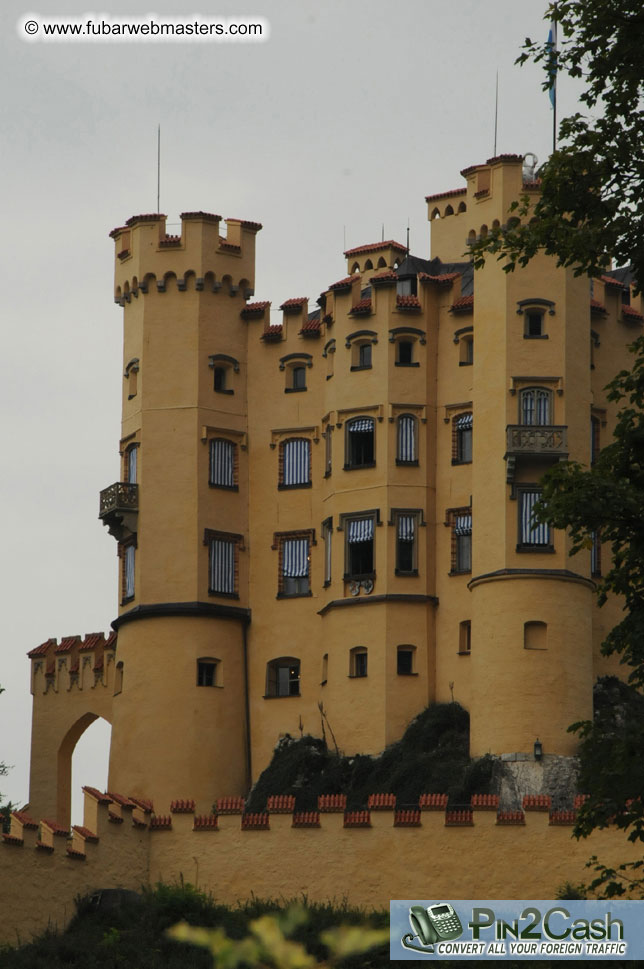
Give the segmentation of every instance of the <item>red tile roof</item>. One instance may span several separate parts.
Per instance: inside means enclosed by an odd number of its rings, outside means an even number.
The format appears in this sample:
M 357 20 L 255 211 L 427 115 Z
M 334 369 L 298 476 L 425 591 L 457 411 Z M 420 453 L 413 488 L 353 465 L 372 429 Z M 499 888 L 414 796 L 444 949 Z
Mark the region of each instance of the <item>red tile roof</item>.
M 389 240 L 376 243 L 359 246 L 345 251 L 343 255 L 348 256 L 379 251 L 389 248 L 393 248 L 405 253 L 407 252 L 407 247 L 393 240 Z
M 48 827 L 55 836 L 64 836 L 68 837 L 70 834 L 69 828 L 63 826 L 53 819 L 43 819 L 41 823 Z
M 318 335 L 320 334 L 321 322 L 319 317 L 305 320 L 299 332 L 303 335 L 307 336 Z
M 445 817 L 445 826 L 469 826 L 473 825 L 473 814 L 471 810 L 457 810 L 455 811 L 447 811 Z
M 344 828 L 365 827 L 371 827 L 370 814 L 369 810 L 362 810 L 360 811 L 347 811 L 344 815 Z
M 344 812 L 346 807 L 346 795 L 342 794 L 330 794 L 328 795 L 322 795 L 318 796 L 318 807 L 320 812 L 325 813 L 333 813 Z
M 218 830 L 218 820 L 216 815 L 199 815 L 194 817 L 193 830 Z
M 576 821 L 576 812 L 572 810 L 567 811 L 565 810 L 551 812 L 549 818 L 549 825 L 573 825 Z
M 219 215 L 200 211 L 196 211 L 192 212 L 183 212 L 180 216 L 181 220 L 189 220 L 213 222 L 219 222 L 223 218 Z
M 629 305 L 622 305 L 622 316 L 626 317 L 631 320 L 635 322 L 640 322 L 644 321 L 644 316 L 639 312 Z
M 69 652 L 76 645 L 80 643 L 80 636 L 62 637 L 60 644 L 55 647 L 54 652 L 59 653 Z
M 397 309 L 418 310 L 422 308 L 417 296 L 413 295 L 398 295 L 396 301 L 396 305 Z
M 219 247 L 222 249 L 237 252 L 241 252 L 241 246 L 237 244 L 230 243 L 224 238 L 220 237 L 219 242 Z
M 548 795 L 524 795 L 522 803 L 523 809 L 526 810 L 549 811 L 551 804 L 551 797 Z
M 368 796 L 368 808 L 371 810 L 389 810 L 395 808 L 396 801 L 396 797 L 394 794 L 386 793 L 375 793 Z
M 117 642 L 117 631 L 111 631 L 108 636 L 105 642 L 105 648 L 107 649 L 115 647 Z
M 465 195 L 467 191 L 466 187 L 456 189 L 430 195 L 426 196 L 425 199 L 427 202 L 454 197 L 461 195 Z
M 88 828 L 83 826 L 74 825 L 72 830 L 78 833 L 85 841 L 94 842 L 98 842 L 99 840 L 98 836 Z
M 262 224 L 256 221 L 232 219 L 229 217 L 226 221 L 239 221 L 242 227 L 250 231 L 258 231 L 263 228 Z
M 241 830 L 269 830 L 269 819 L 270 817 L 268 813 L 248 813 L 242 814 L 241 823 Z
M 297 312 L 301 311 L 304 305 L 308 301 L 308 297 L 301 297 L 299 298 L 291 298 L 287 300 L 280 305 L 280 309 L 286 312 Z
M 359 281 L 360 277 L 357 273 L 342 279 L 334 283 L 329 286 L 329 290 L 335 291 L 333 290 L 349 289 L 354 281 Z
M 271 306 L 271 301 L 260 301 L 262 302 L 249 303 L 244 306 L 240 312 L 240 316 L 243 318 L 262 316 L 265 310 Z
M 50 639 L 28 652 L 27 655 L 29 658 L 33 658 L 39 656 L 45 655 L 49 651 L 50 647 L 55 646 L 58 640 L 55 639 Z
M 121 226 L 113 228 L 108 234 L 110 238 L 114 238 L 124 231 L 127 231 L 127 226 Z
M 195 809 L 195 801 L 192 799 L 179 799 L 171 802 L 170 809 L 171 813 L 194 813 Z
M 537 180 L 524 181 L 522 186 L 524 190 L 540 190 L 542 183 L 541 179 L 535 179 Z
M 272 795 L 268 797 L 266 806 L 269 813 L 281 814 L 288 813 L 293 813 L 295 805 L 295 797 L 292 795 Z
M 485 188 L 475 192 L 474 195 L 475 198 L 481 198 L 489 195 L 491 193 L 490 192 L 489 188 Z
M 525 824 L 525 816 L 523 811 L 502 811 L 497 813 L 496 823 L 499 824 L 515 825 L 520 824 Z
M 293 816 L 292 827 L 320 827 L 320 813 L 315 811 L 305 812 L 295 813 Z
M 134 802 L 127 797 L 114 792 L 108 791 L 107 793 L 111 800 L 120 806 L 128 808 L 132 808 L 136 806 Z
M 24 827 L 32 829 L 38 829 L 38 822 L 25 812 L 21 811 L 12 811 L 12 816 L 16 818 L 22 825 Z
M 501 154 L 487 159 L 486 164 L 489 165 L 499 162 L 504 162 L 523 163 L 524 157 L 523 155 L 514 153 L 509 153 L 507 154 Z
M 459 277 L 460 273 L 449 273 L 434 275 L 420 272 L 418 275 L 418 279 L 425 282 L 429 282 L 441 285 L 451 285 L 455 279 Z
M 579 810 L 590 796 L 587 794 L 577 794 L 574 799 L 574 809 Z
M 282 324 L 271 324 L 266 329 L 262 335 L 261 339 L 267 342 L 273 342 L 281 339 L 283 329 Z
M 85 792 L 89 794 L 101 803 L 111 803 L 112 799 L 109 795 L 101 792 L 97 789 L 90 786 L 85 786 L 81 789 Z
M 618 280 L 611 276 L 607 275 L 602 275 L 600 278 L 606 285 L 613 286 L 620 289 L 624 289 L 624 284 Z
M 79 649 L 84 650 L 94 649 L 99 645 L 105 643 L 105 635 L 101 632 L 87 634 L 80 644 Z M 110 638 L 116 638 L 116 633 L 112 632 Z
M 474 307 L 474 296 L 472 295 L 461 297 L 454 302 L 450 308 L 450 311 L 457 314 L 472 312 Z
M 152 813 L 154 809 L 153 807 L 153 803 L 150 799 L 141 798 L 137 796 L 130 796 L 129 799 L 133 804 L 142 810 L 146 813 Z
M 370 281 L 376 285 L 384 285 L 398 282 L 398 276 L 396 272 L 390 269 L 385 269 L 371 277 L 370 276 Z
M 407 809 L 394 812 L 394 827 L 417 827 L 421 825 L 421 810 Z
M 172 819 L 171 815 L 163 816 L 153 816 L 150 820 L 149 826 L 150 830 L 168 830 L 172 829 Z
M 606 314 L 607 312 L 606 307 L 599 301 L 591 298 L 590 305 L 591 312 L 602 313 Z
M 138 222 L 153 222 L 165 219 L 168 217 L 164 214 L 152 213 L 140 214 L 130 217 L 126 222 L 124 226 L 129 227 Z
M 372 311 L 372 302 L 370 298 L 363 298 L 350 309 L 350 315 L 369 315 Z
M 216 803 L 217 807 L 217 813 L 222 815 L 227 814 L 242 814 L 245 806 L 245 801 L 243 797 L 239 796 L 230 796 L 228 797 L 218 798 Z
M 431 794 L 424 794 L 420 796 L 419 803 L 420 810 L 446 810 L 448 799 L 447 794 L 439 794 L 433 793 Z
M 485 794 L 475 794 L 471 796 L 471 806 L 473 809 L 484 810 L 498 810 L 499 798 L 497 795 Z

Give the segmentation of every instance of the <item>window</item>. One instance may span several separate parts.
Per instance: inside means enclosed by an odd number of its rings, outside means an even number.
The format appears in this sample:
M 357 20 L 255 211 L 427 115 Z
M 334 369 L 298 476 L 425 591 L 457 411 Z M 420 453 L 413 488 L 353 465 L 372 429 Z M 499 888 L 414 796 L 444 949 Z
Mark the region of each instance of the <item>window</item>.
M 332 471 L 332 434 L 333 428 L 329 423 L 324 434 L 325 440 L 325 477 L 328 477 Z
M 530 621 L 524 623 L 524 649 L 530 649 L 545 650 L 547 647 L 547 623 L 539 621 Z
M 355 362 L 351 368 L 352 371 L 364 369 L 370 369 L 372 366 L 372 344 L 370 343 L 360 343 L 356 345 L 354 358 Z
M 123 558 L 123 600 L 124 602 L 134 598 L 135 594 L 135 544 L 130 544 L 124 547 Z
M 295 391 L 301 391 L 306 390 L 306 366 L 295 366 L 291 368 L 291 389 Z
M 138 445 L 131 445 L 126 452 L 126 482 L 132 484 L 136 484 L 137 480 L 137 457 Z
M 332 518 L 327 518 L 322 525 L 322 531 L 324 543 L 324 586 L 326 587 L 331 583 L 332 569 L 332 541 L 333 527 Z
M 601 559 L 601 538 L 599 532 L 596 531 L 591 534 L 592 541 L 591 550 L 591 576 L 596 577 L 601 576 L 602 572 Z
M 534 309 L 530 309 L 525 312 L 525 322 L 524 339 L 546 338 L 544 322 L 545 318 L 543 311 Z
M 197 661 L 197 686 L 204 687 L 212 687 L 219 686 L 218 679 L 219 661 L 213 658 L 202 658 Z
M 533 518 L 533 508 L 541 496 L 541 491 L 537 489 L 524 489 L 519 492 L 519 539 L 517 550 L 533 549 L 537 550 L 551 548 L 550 529 L 548 525 L 535 522 Z
M 401 366 L 409 366 L 413 364 L 413 349 L 414 343 L 410 340 L 398 340 L 396 348 L 396 365 Z
M 209 594 L 216 595 L 228 596 L 237 598 L 237 574 L 238 570 L 237 559 L 238 555 L 237 548 L 242 540 L 242 536 L 205 529 L 204 543 L 209 547 Z
M 350 650 L 350 671 L 349 675 L 356 678 L 367 677 L 368 656 L 367 649 L 363 647 L 356 647 Z
M 460 655 L 469 655 L 471 651 L 471 620 L 461 621 L 459 625 L 459 646 L 458 651 Z
M 463 464 L 472 462 L 473 415 L 469 413 L 459 415 L 453 419 L 452 458 L 452 464 Z
M 408 574 L 417 575 L 417 545 L 416 541 L 417 513 L 410 513 L 398 512 L 395 517 L 396 525 L 396 574 Z
M 139 358 L 134 358 L 127 364 L 124 375 L 126 380 L 128 381 L 127 392 L 127 399 L 130 400 L 134 398 L 137 394 L 138 377 L 139 367 Z
M 345 577 L 349 579 L 371 576 L 374 574 L 374 518 L 373 516 L 366 518 L 350 518 L 345 521 L 346 547 L 346 554 L 345 558 L 346 568 Z
M 309 439 L 299 438 L 284 441 L 280 444 L 279 455 L 280 462 L 279 473 L 279 488 L 287 488 L 305 487 L 311 485 L 311 445 Z
M 451 573 L 464 573 L 471 572 L 472 562 L 471 556 L 472 544 L 472 518 L 471 509 L 460 509 L 449 512 L 449 522 L 452 532 L 451 555 Z
M 315 544 L 314 537 L 314 530 L 280 533 L 274 535 L 273 549 L 277 549 L 279 553 L 278 563 L 278 598 L 310 595 L 310 552 L 311 544 Z
M 375 423 L 373 418 L 358 418 L 347 422 L 346 439 L 346 457 L 345 470 L 350 470 L 358 468 L 371 467 L 375 465 L 375 449 L 374 445 L 375 431 Z
M 402 414 L 397 421 L 397 453 L 396 464 L 418 464 L 417 455 L 417 421 L 415 417 L 407 414 Z
M 460 338 L 459 362 L 459 366 L 468 366 L 473 364 L 474 358 L 474 345 L 473 334 L 468 334 Z
M 520 391 L 520 424 L 530 426 L 544 426 L 552 424 L 552 392 L 543 388 L 531 387 Z
M 590 457 L 591 465 L 595 463 L 599 454 L 600 446 L 600 421 L 597 417 L 591 416 L 591 425 L 590 429 L 591 433 L 590 448 Z
M 209 462 L 209 484 L 214 487 L 236 489 L 236 444 L 224 439 L 212 439 L 210 443 Z
M 223 366 L 214 366 L 214 392 L 223 393 L 227 392 L 227 368 Z
M 414 661 L 415 647 L 407 645 L 397 646 L 397 675 L 405 675 L 409 676 L 414 674 Z
M 271 661 L 267 664 L 266 697 L 284 697 L 300 695 L 300 664 L 299 659 L 288 657 L 282 657 Z

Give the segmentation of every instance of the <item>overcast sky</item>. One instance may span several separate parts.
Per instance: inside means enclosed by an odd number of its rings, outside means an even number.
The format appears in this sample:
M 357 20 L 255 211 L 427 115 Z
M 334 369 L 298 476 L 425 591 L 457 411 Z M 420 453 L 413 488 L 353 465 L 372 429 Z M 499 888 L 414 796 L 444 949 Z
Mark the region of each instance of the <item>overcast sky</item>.
M 344 249 L 386 237 L 404 242 L 408 219 L 413 253 L 430 255 L 425 195 L 464 185 L 458 171 L 493 154 L 495 71 L 499 72 L 498 152 L 534 152 L 544 161 L 552 142 L 552 114 L 539 69 L 512 66 L 525 36 L 546 40 L 545 0 L 330 0 L 254 0 L 204 3 L 194 11 L 206 17 L 263 17 L 271 29 L 265 43 L 81 43 L 27 42 L 18 24 L 26 18 L 92 16 L 90 5 L 51 0 L 39 8 L 4 0 L 1 13 L 3 220 L 2 404 L 3 452 L 2 630 L 0 665 L 0 759 L 13 766 L 0 791 L 21 804 L 27 801 L 31 706 L 27 651 L 49 638 L 108 629 L 117 612 L 117 545 L 97 519 L 98 492 L 119 477 L 118 451 L 121 384 L 121 312 L 112 301 L 113 245 L 107 232 L 135 213 L 156 211 L 156 131 L 162 130 L 161 210 L 175 223 L 181 211 L 198 209 L 263 222 L 257 248 L 256 298 L 280 303 L 293 295 L 313 298 L 345 273 Z M 85 750 L 73 782 L 105 788 L 107 733 L 94 725 L 78 745 Z M 184 13 L 177 2 L 99 4 L 112 18 Z M 575 110 L 575 93 L 565 81 L 559 87 L 560 115 Z

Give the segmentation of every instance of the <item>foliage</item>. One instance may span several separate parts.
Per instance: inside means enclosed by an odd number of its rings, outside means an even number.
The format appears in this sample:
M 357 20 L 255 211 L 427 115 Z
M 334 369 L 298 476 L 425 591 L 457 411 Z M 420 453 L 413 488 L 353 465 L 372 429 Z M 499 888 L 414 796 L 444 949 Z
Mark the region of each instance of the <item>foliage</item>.
M 583 79 L 584 89 L 580 97 L 585 114 L 578 112 L 560 122 L 558 148 L 539 171 L 542 194 L 533 206 L 527 195 L 516 202 L 514 212 L 527 220 L 495 231 L 473 246 L 476 266 L 482 265 L 486 253 L 497 253 L 507 272 L 524 265 L 540 250 L 557 257 L 558 265 L 573 266 L 576 274 L 599 275 L 614 257 L 619 265 L 632 265 L 636 280 L 644 280 L 644 160 L 641 137 L 644 126 L 644 74 L 641 68 L 641 53 L 644 42 L 644 11 L 640 0 L 557 0 L 549 5 L 544 19 L 558 23 L 558 50 L 548 43 L 538 44 L 527 38 L 517 64 L 533 61 L 545 69 L 544 89 L 551 88 L 555 73 Z
M 5 969 L 107 969 L 126 967 L 139 969 L 206 969 L 213 966 L 212 955 L 205 949 L 187 945 L 168 935 L 168 929 L 179 922 L 186 938 L 192 927 L 209 938 L 224 939 L 223 950 L 235 953 L 246 952 L 248 959 L 225 962 L 219 955 L 217 965 L 257 965 L 246 942 L 249 936 L 261 945 L 262 959 L 266 959 L 266 947 L 271 939 L 278 945 L 280 932 L 289 944 L 281 953 L 305 951 L 313 966 L 327 958 L 329 942 L 335 946 L 335 964 L 343 969 L 365 969 L 389 966 L 388 949 L 383 943 L 388 920 L 387 912 L 367 912 L 341 904 L 310 903 L 304 898 L 295 909 L 292 903 L 253 899 L 233 907 L 219 905 L 210 897 L 187 884 L 169 886 L 160 884 L 136 898 L 124 897 L 122 904 L 98 907 L 94 896 L 77 900 L 77 914 L 65 932 L 47 931 L 32 943 L 16 948 L 0 948 L 0 965 Z M 351 955 L 349 950 L 353 933 L 380 944 L 368 954 Z
M 391 745 L 378 757 L 359 755 L 349 757 L 330 751 L 323 740 L 308 736 L 295 740 L 289 737 L 282 739 L 276 748 L 272 762 L 260 776 L 250 795 L 246 810 L 265 811 L 267 797 L 276 794 L 293 794 L 297 811 L 317 810 L 318 795 L 343 793 L 347 795 L 347 808 L 352 809 L 365 808 L 370 793 L 392 793 L 396 795 L 398 806 L 415 807 L 421 793 L 448 793 L 451 806 L 469 806 L 471 793 L 487 793 L 491 782 L 493 759 L 486 757 L 472 763 L 469 758 L 469 715 L 457 702 L 431 705 L 411 722 L 400 741 Z

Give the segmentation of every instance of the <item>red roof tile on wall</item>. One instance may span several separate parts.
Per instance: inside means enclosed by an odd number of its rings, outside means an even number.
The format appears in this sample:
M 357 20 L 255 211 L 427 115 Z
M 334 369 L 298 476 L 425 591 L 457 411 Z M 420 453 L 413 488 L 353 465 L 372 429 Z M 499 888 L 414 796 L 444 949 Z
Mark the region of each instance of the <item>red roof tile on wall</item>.
M 421 826 L 421 811 L 412 809 L 410 810 L 405 810 L 395 811 L 394 816 L 394 827 L 417 827 Z
M 471 808 L 479 810 L 498 810 L 499 798 L 497 795 L 483 794 L 474 794 L 471 798 Z
M 472 295 L 461 297 L 454 302 L 450 308 L 450 311 L 457 314 L 472 312 L 474 307 L 474 296 Z
M 242 830 L 269 830 L 269 819 L 270 817 L 268 813 L 248 813 L 246 814 L 242 814 L 241 823 Z
M 368 800 L 368 808 L 371 810 L 392 810 L 395 808 L 396 800 L 395 794 L 383 793 L 370 794 Z
M 150 830 L 172 830 L 172 819 L 171 815 L 163 816 L 153 816 L 150 820 L 149 826 Z
M 445 826 L 468 826 L 473 825 L 473 814 L 471 810 L 457 810 L 455 811 L 447 811 L 445 817 Z
M 12 811 L 12 816 L 16 818 L 22 825 L 24 827 L 31 829 L 38 829 L 38 822 L 25 812 L 21 811 Z
M 269 813 L 282 814 L 293 813 L 295 805 L 295 797 L 292 795 L 270 795 L 267 800 L 267 810 Z
M 398 309 L 409 310 L 421 310 L 421 305 L 416 295 L 398 295 L 396 301 L 396 306 Z
M 314 318 L 305 321 L 300 329 L 300 333 L 304 335 L 320 335 L 321 322 L 319 318 Z
M 549 811 L 551 804 L 551 797 L 548 795 L 527 795 L 523 797 L 523 810 Z
M 620 289 L 624 289 L 624 285 L 618 280 L 611 276 L 603 275 L 599 278 L 607 285 L 612 286 Z
M 372 311 L 372 302 L 370 298 L 363 298 L 350 309 L 350 315 L 369 315 Z
M 407 247 L 393 240 L 389 240 L 376 243 L 359 246 L 345 251 L 344 253 L 345 257 L 356 255 L 363 253 L 367 253 L 379 251 L 389 248 L 394 248 L 405 253 L 407 252 Z
M 55 647 L 57 640 L 55 639 L 50 639 L 28 652 L 27 655 L 29 658 L 33 658 L 44 655 L 48 652 L 51 647 Z
M 622 305 L 622 316 L 626 317 L 630 320 L 639 322 L 644 321 L 644 316 L 639 312 L 632 307 L 628 305 Z
M 112 798 L 107 794 L 101 792 L 97 789 L 89 786 L 83 786 L 82 791 L 89 794 L 96 799 L 99 803 L 103 803 L 107 804 L 112 803 Z
M 168 217 L 164 214 L 147 213 L 149 214 L 141 214 L 130 217 L 125 224 L 127 228 L 138 222 L 153 222 L 165 219 Z
M 218 820 L 216 815 L 199 815 L 194 817 L 193 830 L 218 830 Z
M 348 289 L 352 286 L 353 282 L 360 280 L 360 276 L 355 274 L 344 278 L 334 283 L 329 286 L 329 290 L 336 291 L 334 290 Z
M 305 812 L 295 813 L 293 817 L 292 827 L 320 827 L 320 812 L 310 811 L 312 812 Z
M 359 811 L 346 811 L 344 817 L 344 828 L 371 827 L 370 814 L 369 810 L 363 810 Z
M 268 326 L 262 335 L 261 339 L 267 342 L 272 342 L 280 340 L 282 336 L 282 331 L 283 329 L 282 324 L 273 324 Z
M 601 313 L 606 314 L 607 310 L 605 306 L 599 301 L 591 298 L 590 305 L 591 313 Z
M 573 825 L 576 820 L 576 811 L 562 810 L 560 811 L 554 811 L 550 813 L 549 820 L 549 825 Z
M 320 812 L 325 813 L 333 813 L 344 812 L 346 808 L 346 795 L 341 794 L 318 795 L 318 807 Z
M 462 195 L 466 195 L 467 191 L 466 187 L 451 190 L 426 196 L 425 199 L 427 202 L 454 197 Z
M 486 164 L 489 165 L 500 162 L 523 163 L 524 156 L 520 154 L 512 153 L 500 154 L 487 159 Z
M 244 810 L 245 804 L 244 798 L 240 796 L 233 796 L 231 797 L 225 797 L 217 799 L 217 813 L 222 815 L 237 814 L 242 814 Z
M 450 273 L 434 275 L 420 272 L 418 275 L 418 279 L 422 281 L 437 284 L 443 286 L 451 286 L 454 280 L 461 275 L 458 273 Z
M 440 794 L 433 793 L 420 795 L 419 806 L 421 810 L 445 810 L 447 806 L 448 800 L 447 794 Z
M 217 222 L 221 221 L 222 217 L 216 214 L 199 211 L 195 211 L 193 212 L 183 212 L 180 216 L 181 220 L 189 220 L 213 222 Z
M 307 297 L 301 297 L 299 298 L 291 298 L 287 300 L 280 305 L 280 309 L 286 312 L 300 312 L 308 299 Z
M 171 813 L 194 813 L 195 809 L 195 801 L 191 799 L 179 799 L 171 802 L 170 809 Z
M 525 816 L 523 811 L 502 811 L 497 814 L 496 823 L 500 825 L 518 825 L 525 824 Z

